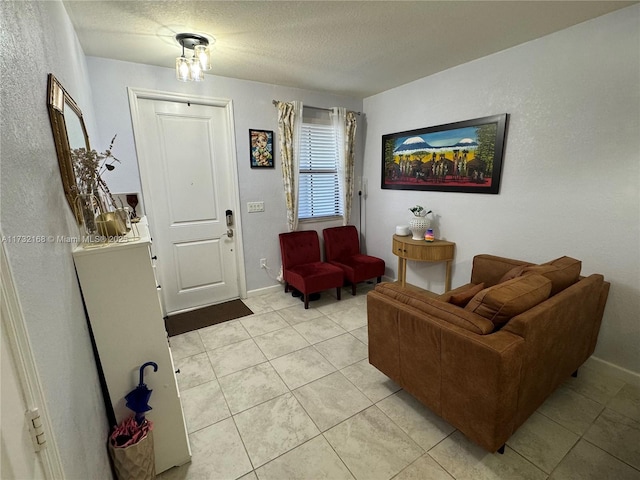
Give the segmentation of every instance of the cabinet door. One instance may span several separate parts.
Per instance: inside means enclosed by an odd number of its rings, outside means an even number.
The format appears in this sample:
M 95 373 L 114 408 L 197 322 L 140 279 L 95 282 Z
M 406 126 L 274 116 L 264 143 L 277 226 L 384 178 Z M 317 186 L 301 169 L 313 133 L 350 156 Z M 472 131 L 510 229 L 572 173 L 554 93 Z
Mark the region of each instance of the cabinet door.
M 392 253 L 400 257 L 406 258 L 405 246 L 404 242 L 399 241 L 394 238 L 393 241 L 392 249 Z

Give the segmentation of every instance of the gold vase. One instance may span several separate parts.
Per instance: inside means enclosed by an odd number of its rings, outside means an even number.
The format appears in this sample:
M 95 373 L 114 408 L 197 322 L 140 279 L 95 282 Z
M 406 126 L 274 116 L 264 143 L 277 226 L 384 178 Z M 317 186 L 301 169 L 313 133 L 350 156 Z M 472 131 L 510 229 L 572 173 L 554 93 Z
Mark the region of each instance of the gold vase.
M 117 212 L 111 211 L 110 212 L 102 213 L 97 216 L 96 221 L 99 235 L 110 237 L 125 235 L 128 232 L 127 227 L 121 216 Z

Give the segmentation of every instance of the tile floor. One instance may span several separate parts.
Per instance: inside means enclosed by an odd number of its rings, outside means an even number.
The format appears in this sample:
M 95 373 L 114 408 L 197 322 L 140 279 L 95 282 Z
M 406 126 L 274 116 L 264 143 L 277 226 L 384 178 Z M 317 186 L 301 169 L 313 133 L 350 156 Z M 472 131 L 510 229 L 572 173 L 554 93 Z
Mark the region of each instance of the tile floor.
M 504 455 L 490 454 L 468 441 L 461 433 L 428 410 L 367 362 L 366 293 L 373 285 L 362 284 L 354 298 L 346 288 L 339 302 L 327 291 L 305 311 L 299 299 L 277 292 L 245 300 L 254 315 L 174 337 L 170 340 L 176 365 L 181 371 L 178 378 L 192 450 L 192 462 L 160 474 L 159 479 L 328 480 L 543 479 L 640 479 L 640 389 L 602 374 L 586 365 L 581 368 L 578 378 L 571 378 L 510 438 Z

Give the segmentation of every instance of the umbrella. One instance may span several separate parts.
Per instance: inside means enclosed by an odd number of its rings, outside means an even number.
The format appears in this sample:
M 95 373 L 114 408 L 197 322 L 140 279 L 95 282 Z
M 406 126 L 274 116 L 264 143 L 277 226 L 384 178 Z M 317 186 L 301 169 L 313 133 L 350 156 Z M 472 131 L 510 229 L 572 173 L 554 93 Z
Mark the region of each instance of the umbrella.
M 148 366 L 153 366 L 154 372 L 158 370 L 158 365 L 154 362 L 147 362 L 141 366 L 139 372 L 139 385 L 125 396 L 126 404 L 128 408 L 135 412 L 135 418 L 139 426 L 145 419 L 144 413 L 152 409 L 152 408 L 148 403 L 152 392 L 143 381 L 144 369 Z
M 129 417 L 122 422 L 122 423 L 115 427 L 110 437 L 111 446 L 118 448 L 124 448 L 138 443 L 144 439 L 153 428 L 152 422 L 145 419 L 141 425 L 133 417 Z

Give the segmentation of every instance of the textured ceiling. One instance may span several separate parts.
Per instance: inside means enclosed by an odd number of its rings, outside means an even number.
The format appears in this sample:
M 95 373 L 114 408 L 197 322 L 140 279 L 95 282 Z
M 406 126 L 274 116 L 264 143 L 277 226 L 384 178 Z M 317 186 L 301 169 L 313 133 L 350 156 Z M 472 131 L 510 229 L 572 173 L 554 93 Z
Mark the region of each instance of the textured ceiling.
M 212 74 L 360 97 L 366 97 L 484 56 L 503 50 L 635 3 L 627 1 L 333 1 L 112 1 L 63 0 L 86 55 L 161 66 L 172 67 L 181 51 L 174 37 L 181 32 L 199 33 L 214 38 Z

